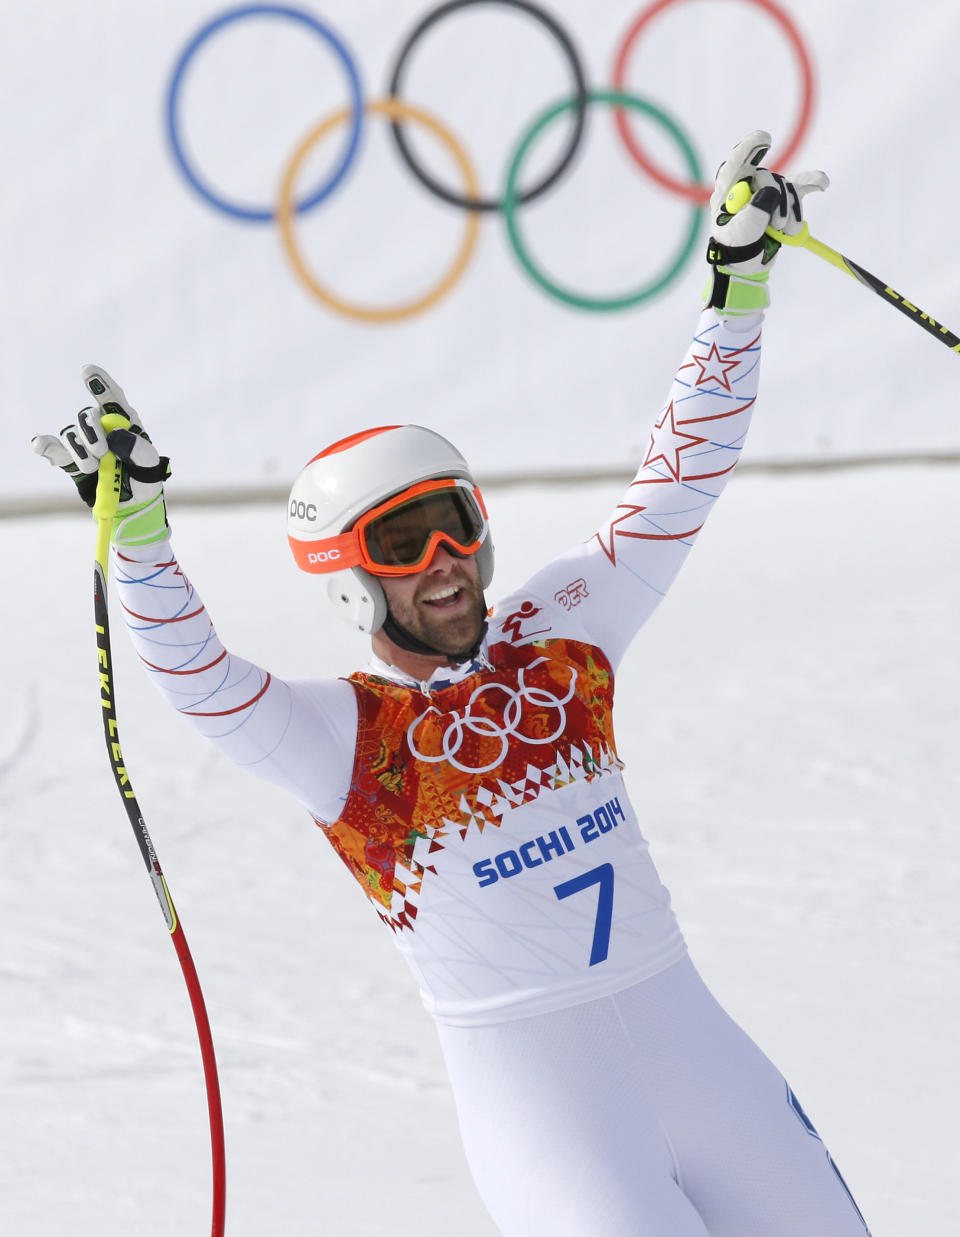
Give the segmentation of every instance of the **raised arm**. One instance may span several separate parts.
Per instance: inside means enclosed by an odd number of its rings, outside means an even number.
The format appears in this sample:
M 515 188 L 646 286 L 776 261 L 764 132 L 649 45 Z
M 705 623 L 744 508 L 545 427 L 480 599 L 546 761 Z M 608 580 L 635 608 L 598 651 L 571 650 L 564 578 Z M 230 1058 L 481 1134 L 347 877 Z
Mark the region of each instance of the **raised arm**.
M 163 483 L 169 473 L 168 460 L 160 457 L 123 392 L 101 368 L 86 367 L 83 377 L 98 406 L 82 410 L 75 423 L 57 436 L 42 435 L 33 441 L 36 451 L 71 475 L 83 500 L 92 506 L 99 460 L 109 448 L 123 462 L 121 501 L 112 531 L 112 562 L 117 594 L 128 631 L 146 672 L 168 701 L 232 761 L 291 791 L 318 819 L 335 820 L 351 780 L 357 714 L 354 694 L 346 682 L 289 683 L 224 648 L 199 596 L 175 559 L 169 539 Z M 126 415 L 130 427 L 104 434 L 99 417 L 108 410 Z
M 719 171 L 711 202 L 710 279 L 706 294 L 706 306 L 647 439 L 639 471 L 612 513 L 591 539 L 546 567 L 521 591 L 555 613 L 557 631 L 567 626 L 602 649 L 616 667 L 637 631 L 670 587 L 740 457 L 757 398 L 763 312 L 769 300 L 766 283 L 780 244 L 764 234 L 769 224 L 793 234 L 802 223 L 801 197 L 810 190 L 827 187 L 824 173 L 803 173 L 788 183 L 759 166 L 769 147 L 770 135 L 758 130 L 739 143 Z M 726 209 L 728 197 L 742 181 L 749 181 L 746 206 L 733 214 Z

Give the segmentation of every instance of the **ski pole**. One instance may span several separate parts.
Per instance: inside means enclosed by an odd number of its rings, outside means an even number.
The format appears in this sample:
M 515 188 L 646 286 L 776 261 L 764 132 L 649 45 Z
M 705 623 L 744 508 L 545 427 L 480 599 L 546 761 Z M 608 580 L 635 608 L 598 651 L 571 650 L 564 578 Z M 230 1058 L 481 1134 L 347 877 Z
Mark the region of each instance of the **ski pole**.
M 113 452 L 108 451 L 100 461 L 93 514 L 97 524 L 96 557 L 94 579 L 94 602 L 102 712 L 105 738 L 114 778 L 156 894 L 185 978 L 200 1043 L 208 1106 L 213 1170 L 212 1237 L 223 1237 L 225 1224 L 225 1155 L 222 1110 L 215 1053 L 208 1017 L 196 969 L 177 913 L 133 789 L 120 748 L 110 642 L 107 588 L 112 521 L 119 505 L 122 467 Z M 100 419 L 106 433 L 129 424 L 129 419 L 120 413 L 108 413 Z M 104 393 L 97 377 L 91 377 L 89 387 L 96 396 Z
M 810 234 L 808 222 L 803 221 L 800 231 L 794 236 L 772 227 L 766 228 L 766 233 L 783 244 L 804 248 L 844 272 L 875 293 L 956 353 L 960 355 L 960 338 L 946 327 L 883 281 L 849 258 L 828 246 Z M 731 214 L 735 214 L 745 206 L 753 194 L 749 181 L 743 180 L 737 183 L 726 197 L 725 208 Z

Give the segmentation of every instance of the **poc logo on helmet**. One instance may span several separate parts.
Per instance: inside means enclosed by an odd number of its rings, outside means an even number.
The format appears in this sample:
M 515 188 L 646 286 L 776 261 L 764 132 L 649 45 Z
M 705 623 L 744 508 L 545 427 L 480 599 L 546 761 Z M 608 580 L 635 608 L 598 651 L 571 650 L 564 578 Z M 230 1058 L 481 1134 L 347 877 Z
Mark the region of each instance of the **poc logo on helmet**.
M 312 521 L 316 521 L 316 506 L 312 503 L 308 504 L 298 500 L 292 499 L 290 503 L 290 508 L 289 513 L 291 517 Z
M 332 549 L 328 551 L 309 552 L 307 557 L 309 563 L 323 563 L 336 560 L 341 557 L 341 551 L 338 549 Z

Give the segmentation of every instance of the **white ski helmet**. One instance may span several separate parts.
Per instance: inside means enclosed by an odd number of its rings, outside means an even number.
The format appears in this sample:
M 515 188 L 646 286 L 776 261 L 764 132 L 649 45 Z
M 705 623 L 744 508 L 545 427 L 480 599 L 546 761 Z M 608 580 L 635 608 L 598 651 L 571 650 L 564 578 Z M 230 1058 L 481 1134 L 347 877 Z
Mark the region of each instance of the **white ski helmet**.
M 432 430 L 414 425 L 376 427 L 348 437 L 324 449 L 307 464 L 293 483 L 288 504 L 287 531 L 292 552 L 301 570 L 328 575 L 328 596 L 335 609 L 350 624 L 371 635 L 382 626 L 388 614 L 386 595 L 378 577 L 357 564 L 340 569 L 341 550 L 317 546 L 349 531 L 363 514 L 421 482 L 437 479 L 459 479 L 467 483 L 484 516 L 484 530 L 475 557 L 482 586 L 486 589 L 493 576 L 494 554 L 481 497 L 465 459 L 450 442 Z

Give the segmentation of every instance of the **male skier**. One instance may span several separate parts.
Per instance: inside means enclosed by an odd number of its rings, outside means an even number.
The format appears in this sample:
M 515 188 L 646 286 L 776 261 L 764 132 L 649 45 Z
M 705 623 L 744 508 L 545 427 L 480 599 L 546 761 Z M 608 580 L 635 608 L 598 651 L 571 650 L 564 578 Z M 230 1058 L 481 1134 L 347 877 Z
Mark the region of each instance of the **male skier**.
M 464 459 L 444 438 L 419 426 L 382 426 L 334 443 L 307 464 L 290 493 L 288 528 L 292 551 L 303 570 L 326 576 L 333 606 L 372 638 L 373 657 L 365 669 L 337 682 L 287 683 L 225 650 L 169 544 L 163 493 L 167 468 L 122 392 L 102 370 L 88 366 L 84 381 L 98 403 L 59 436 L 35 439 L 37 451 L 69 472 L 91 502 L 99 459 L 109 447 L 124 464 L 124 497 L 113 530 L 115 578 L 131 636 L 149 674 L 173 704 L 232 759 L 292 791 L 309 810 L 394 935 L 436 1020 L 471 1170 L 496 1225 L 509 1237 L 863 1237 L 867 1228 L 831 1159 L 783 1077 L 713 999 L 694 969 L 626 793 L 611 722 L 614 673 L 630 641 L 669 586 L 739 456 L 755 403 L 766 284 L 778 247 L 764 229 L 799 230 L 803 194 L 828 184 L 823 173 L 805 173 L 788 182 L 760 167 L 771 138 L 759 130 L 740 142 L 720 169 L 711 203 L 710 282 L 696 333 L 657 418 L 638 475 L 597 535 L 544 568 L 488 614 L 484 593 L 493 573 L 493 548 L 483 501 Z M 753 195 L 739 214 L 725 210 L 729 191 L 747 179 Z M 99 416 L 120 410 L 131 425 L 104 436 Z

